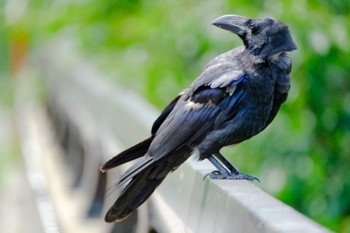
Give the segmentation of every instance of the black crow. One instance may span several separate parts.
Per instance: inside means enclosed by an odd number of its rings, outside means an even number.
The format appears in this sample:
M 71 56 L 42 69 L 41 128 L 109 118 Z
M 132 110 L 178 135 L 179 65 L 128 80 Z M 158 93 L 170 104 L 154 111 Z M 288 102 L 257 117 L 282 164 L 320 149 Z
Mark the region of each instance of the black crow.
M 242 39 L 244 46 L 238 47 L 219 56 L 210 61 L 200 76 L 186 89 L 179 94 L 162 112 L 153 125 L 150 138 L 120 153 L 101 166 L 100 170 L 104 172 L 123 163 L 142 157 L 120 178 L 115 187 L 116 188 L 126 185 L 119 197 L 105 216 L 105 222 L 122 221 L 148 198 L 169 173 L 175 170 L 191 155 L 198 156 L 200 160 L 207 159 L 218 169 L 208 175 L 213 179 L 235 179 L 258 180 L 255 177 L 242 173 L 226 160 L 219 152 L 222 147 L 239 143 L 259 133 L 269 125 L 276 115 L 282 103 L 286 101 L 290 86 L 291 59 L 286 52 L 292 51 L 297 48 L 292 38 L 287 25 L 273 18 L 252 19 L 236 15 L 225 15 L 214 20 L 212 24 L 220 28 L 233 32 Z

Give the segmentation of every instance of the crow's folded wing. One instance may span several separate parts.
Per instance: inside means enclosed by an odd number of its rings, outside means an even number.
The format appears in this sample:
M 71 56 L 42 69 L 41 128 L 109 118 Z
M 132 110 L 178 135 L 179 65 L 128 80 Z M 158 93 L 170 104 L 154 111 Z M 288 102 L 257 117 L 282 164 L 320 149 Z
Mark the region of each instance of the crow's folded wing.
M 231 70 L 227 70 L 223 73 L 214 69 L 208 74 L 200 76 L 186 92 L 177 100 L 176 104 L 163 122 L 159 126 L 147 154 L 152 157 L 155 161 L 164 157 L 168 154 L 176 150 L 182 146 L 192 147 L 202 139 L 210 132 L 216 128 L 221 126 L 222 123 L 234 117 L 239 105 L 240 99 L 244 91 L 244 84 L 247 79 L 243 71 Z M 211 78 L 207 77 L 211 74 Z M 217 75 L 212 76 L 213 73 Z
M 169 155 L 174 155 L 174 151 L 180 150 L 184 147 L 191 148 L 213 130 L 219 127 L 226 121 L 233 118 L 239 108 L 239 104 L 245 89 L 247 78 L 243 71 L 232 70 L 228 69 L 220 69 L 220 66 L 216 66 L 211 72 L 205 72 L 194 82 L 190 88 L 185 90 L 182 94 L 174 99 L 165 109 L 155 122 L 152 128 L 152 134 L 153 140 L 145 156 L 125 172 L 115 187 L 117 188 L 124 184 L 157 161 Z M 165 176 L 168 173 L 164 172 Z

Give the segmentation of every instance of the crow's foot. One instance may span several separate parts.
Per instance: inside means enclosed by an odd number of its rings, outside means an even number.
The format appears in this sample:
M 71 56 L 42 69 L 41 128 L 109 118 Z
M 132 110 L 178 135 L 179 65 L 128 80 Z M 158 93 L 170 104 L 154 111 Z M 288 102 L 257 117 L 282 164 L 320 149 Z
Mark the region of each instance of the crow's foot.
M 252 181 L 256 180 L 256 181 L 260 182 L 260 181 L 257 177 L 246 174 L 239 171 L 237 172 L 232 173 L 216 171 L 213 171 L 213 172 L 206 175 L 207 176 L 211 179 L 223 179 L 240 180 L 247 180 Z
M 246 174 L 240 171 L 223 157 L 220 153 L 216 153 L 215 155 L 222 163 L 222 164 L 212 155 L 207 158 L 218 170 L 212 172 L 205 175 L 203 179 L 207 177 L 211 179 L 222 179 L 241 180 L 246 180 L 253 181 L 255 180 L 259 182 L 261 181 L 256 177 Z

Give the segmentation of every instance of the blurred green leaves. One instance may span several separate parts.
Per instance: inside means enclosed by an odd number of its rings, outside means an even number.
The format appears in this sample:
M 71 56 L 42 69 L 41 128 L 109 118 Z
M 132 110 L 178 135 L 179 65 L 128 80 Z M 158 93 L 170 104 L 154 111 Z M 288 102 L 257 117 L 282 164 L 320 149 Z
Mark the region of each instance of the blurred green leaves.
M 219 15 L 235 13 L 252 17 L 271 16 L 288 23 L 298 47 L 298 51 L 292 53 L 293 63 L 292 77 L 293 81 L 289 98 L 270 127 L 261 134 L 242 144 L 225 150 L 235 164 L 243 170 L 262 179 L 262 187 L 320 223 L 340 232 L 350 232 L 350 73 L 350 1 L 321 0 L 245 1 L 241 0 L 229 1 L 221 0 L 215 1 L 203 0 L 188 1 L 154 0 L 108 0 L 54 1 L 30 0 L 24 21 L 30 34 L 32 48 L 40 47 L 49 37 L 55 37 L 60 31 L 70 31 L 79 42 L 82 52 L 100 66 L 101 70 L 117 82 L 138 92 L 160 108 L 164 106 L 183 89 L 187 87 L 199 74 L 208 61 L 217 55 L 241 44 L 240 40 L 233 35 L 211 26 L 210 21 Z

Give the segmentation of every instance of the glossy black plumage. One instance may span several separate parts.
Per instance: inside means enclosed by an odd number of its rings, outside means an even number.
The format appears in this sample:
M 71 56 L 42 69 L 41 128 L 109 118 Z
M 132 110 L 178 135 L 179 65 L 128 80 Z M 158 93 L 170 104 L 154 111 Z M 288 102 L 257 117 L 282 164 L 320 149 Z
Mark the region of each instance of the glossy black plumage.
M 235 15 L 228 15 L 217 18 L 212 24 L 236 34 L 242 39 L 244 45 L 227 52 L 217 57 L 210 62 L 199 77 L 167 106 L 155 122 L 151 131 L 151 137 L 121 153 L 110 160 L 101 167 L 101 171 L 105 172 L 109 169 L 134 159 L 140 158 L 120 179 L 116 185 L 116 189 L 126 185 L 121 194 L 106 215 L 105 220 L 109 222 L 123 220 L 149 197 L 155 189 L 164 179 L 168 173 L 174 170 L 184 162 L 191 154 L 195 154 L 202 160 L 207 158 L 217 167 L 218 171 L 211 173 L 210 178 L 243 179 L 252 180 L 256 178 L 240 172 L 232 165 L 227 162 L 219 152 L 222 147 L 239 143 L 257 134 L 269 125 L 277 113 L 282 103 L 286 100 L 290 86 L 291 61 L 286 52 L 296 49 L 287 26 L 283 23 L 271 18 L 253 19 Z

